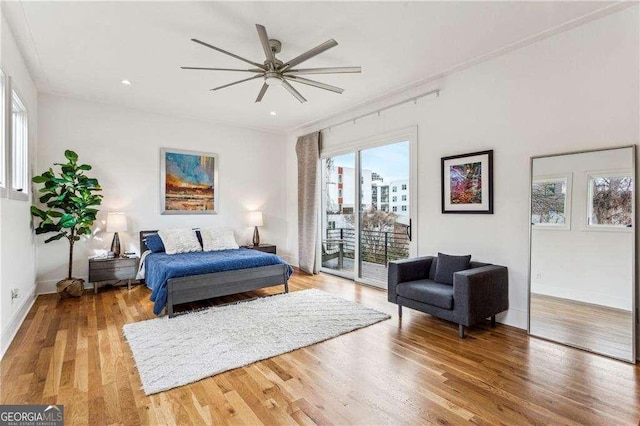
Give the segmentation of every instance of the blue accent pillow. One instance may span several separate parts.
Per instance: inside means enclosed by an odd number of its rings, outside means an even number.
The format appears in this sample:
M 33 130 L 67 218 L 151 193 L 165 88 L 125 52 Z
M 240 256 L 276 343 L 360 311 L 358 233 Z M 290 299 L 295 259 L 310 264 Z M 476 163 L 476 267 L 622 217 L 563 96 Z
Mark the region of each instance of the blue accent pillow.
M 158 234 L 150 234 L 145 237 L 145 243 L 148 249 L 155 253 L 161 252 L 165 252 L 165 248 L 163 242 L 161 238 Z

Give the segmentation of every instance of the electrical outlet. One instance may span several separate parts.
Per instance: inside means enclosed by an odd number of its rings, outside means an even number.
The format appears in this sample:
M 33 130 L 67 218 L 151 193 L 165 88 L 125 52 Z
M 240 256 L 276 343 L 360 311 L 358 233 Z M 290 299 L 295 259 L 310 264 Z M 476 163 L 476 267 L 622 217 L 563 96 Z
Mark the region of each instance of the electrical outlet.
M 540 272 L 539 271 L 536 275 L 536 280 L 542 280 L 542 273 Z
M 13 300 L 20 297 L 20 290 L 16 288 L 15 288 L 11 290 L 11 299 Z

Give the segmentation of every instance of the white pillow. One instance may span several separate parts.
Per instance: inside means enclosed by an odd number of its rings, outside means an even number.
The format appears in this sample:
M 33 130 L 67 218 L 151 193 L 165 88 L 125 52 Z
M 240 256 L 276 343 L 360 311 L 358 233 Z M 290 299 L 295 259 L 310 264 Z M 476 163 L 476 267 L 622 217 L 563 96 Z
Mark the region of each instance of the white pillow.
M 211 227 L 209 228 L 204 228 L 200 229 L 203 245 L 203 251 L 214 251 L 232 249 L 238 249 L 239 247 L 234 237 L 233 229 L 221 227 Z
M 165 252 L 168 254 L 172 254 L 202 251 L 202 248 L 197 238 L 195 231 L 189 228 L 174 228 L 170 229 L 157 231 L 165 247 Z

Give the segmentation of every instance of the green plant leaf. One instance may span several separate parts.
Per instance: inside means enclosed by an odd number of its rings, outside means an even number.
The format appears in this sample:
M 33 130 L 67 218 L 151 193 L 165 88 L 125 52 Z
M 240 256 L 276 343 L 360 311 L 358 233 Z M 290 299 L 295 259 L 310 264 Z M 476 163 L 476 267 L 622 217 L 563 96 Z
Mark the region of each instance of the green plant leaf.
M 63 216 L 63 213 L 54 210 L 50 210 L 46 213 L 51 217 L 58 218 Z
M 77 153 L 74 153 L 76 152 L 70 150 L 66 150 L 64 154 L 65 156 L 70 162 L 74 163 L 77 161 L 78 157 Z
M 84 226 L 77 228 L 77 233 L 81 235 L 86 235 L 91 234 L 91 229 L 88 227 Z
M 39 201 L 42 203 L 47 203 L 53 196 L 54 198 L 54 194 L 48 193 L 39 198 Z
M 78 169 L 87 171 L 92 169 L 92 166 L 85 164 L 78 166 Z
M 59 240 L 67 235 L 65 234 L 67 233 L 60 233 L 56 235 L 45 240 L 44 242 L 47 243 L 54 241 Z
M 47 213 L 42 210 L 41 210 L 35 206 L 31 206 L 31 214 L 34 216 L 40 217 L 43 220 L 47 218 Z
M 44 183 L 49 179 L 43 175 L 39 175 L 41 176 L 35 176 L 32 178 L 32 182 L 37 183 Z
M 63 214 L 58 224 L 64 228 L 71 228 L 75 226 L 76 224 L 76 219 L 73 215 L 69 214 Z
M 40 234 L 60 231 L 61 227 L 58 225 L 50 223 L 43 223 L 35 229 L 36 233 L 36 234 Z

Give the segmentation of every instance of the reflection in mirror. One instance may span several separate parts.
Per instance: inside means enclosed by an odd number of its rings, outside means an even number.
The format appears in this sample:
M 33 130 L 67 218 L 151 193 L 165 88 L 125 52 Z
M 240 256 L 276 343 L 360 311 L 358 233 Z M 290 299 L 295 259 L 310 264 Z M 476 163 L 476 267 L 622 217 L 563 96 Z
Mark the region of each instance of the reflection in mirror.
M 531 175 L 531 235 L 529 332 L 533 335 L 631 362 L 635 361 L 634 297 L 635 255 L 635 147 L 532 158 Z

